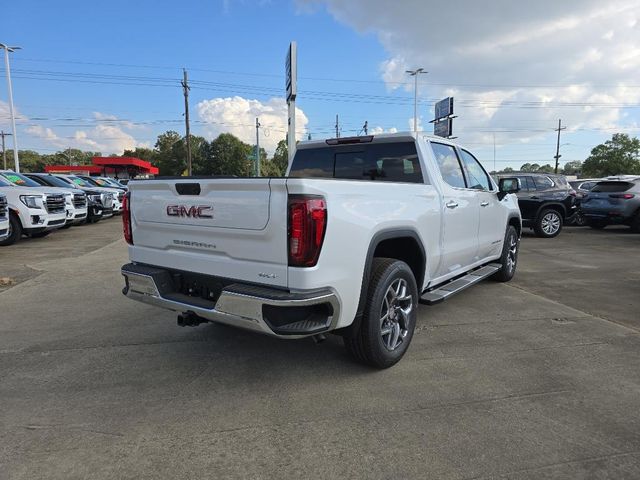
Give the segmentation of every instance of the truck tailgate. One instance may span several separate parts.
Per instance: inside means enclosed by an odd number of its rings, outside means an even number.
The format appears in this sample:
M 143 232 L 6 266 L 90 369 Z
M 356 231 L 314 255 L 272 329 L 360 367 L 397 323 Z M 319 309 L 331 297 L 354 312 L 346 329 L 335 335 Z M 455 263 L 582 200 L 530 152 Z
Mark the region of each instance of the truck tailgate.
M 196 179 L 185 178 L 184 180 L 155 180 L 132 182 L 130 186 L 133 244 L 130 248 L 131 261 L 162 267 L 183 270 L 261 284 L 287 287 L 287 193 L 285 180 L 264 178 Z

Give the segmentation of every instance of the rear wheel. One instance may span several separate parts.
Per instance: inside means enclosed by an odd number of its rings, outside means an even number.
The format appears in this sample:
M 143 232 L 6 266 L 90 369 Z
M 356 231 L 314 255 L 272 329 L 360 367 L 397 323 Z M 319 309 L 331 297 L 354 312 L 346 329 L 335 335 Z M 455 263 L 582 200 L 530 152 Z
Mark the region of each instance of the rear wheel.
M 494 281 L 505 282 L 510 281 L 513 277 L 515 273 L 517 264 L 519 245 L 519 240 L 517 231 L 513 225 L 509 225 L 506 232 L 503 247 L 502 254 L 500 261 L 502 268 L 491 277 Z
M 589 227 L 593 229 L 600 230 L 604 229 L 607 225 L 607 222 L 602 220 L 589 220 L 588 223 Z
M 630 225 L 631 229 L 632 232 L 636 233 L 640 233 L 640 211 L 638 211 L 635 215 Z
M 534 230 L 537 236 L 545 238 L 551 238 L 557 236 L 561 231 L 563 223 L 562 217 L 558 211 L 553 209 L 545 209 L 540 212 L 534 224 Z
M 8 237 L 4 240 L 0 242 L 0 246 L 4 246 L 11 245 L 19 241 L 22 235 L 22 231 L 23 231 L 21 223 L 17 215 L 11 212 L 9 218 L 9 233 Z
M 573 222 L 574 226 L 584 226 L 588 223 L 587 222 L 586 218 L 580 209 L 575 215 Z
M 366 305 L 361 325 L 353 337 L 344 337 L 344 343 L 349 353 L 358 361 L 380 369 L 390 367 L 399 361 L 407 351 L 413 335 L 417 316 L 418 295 L 416 281 L 410 268 L 405 262 L 387 258 L 374 258 L 371 279 L 368 288 Z

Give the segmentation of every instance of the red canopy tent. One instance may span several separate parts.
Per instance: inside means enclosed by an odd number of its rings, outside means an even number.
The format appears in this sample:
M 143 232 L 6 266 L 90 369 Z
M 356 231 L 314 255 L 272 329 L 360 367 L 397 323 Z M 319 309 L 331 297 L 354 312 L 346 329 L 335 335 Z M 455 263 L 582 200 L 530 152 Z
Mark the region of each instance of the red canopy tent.
M 45 166 L 46 173 L 82 173 L 90 175 L 109 175 L 118 178 L 131 178 L 143 175 L 159 175 L 159 169 L 151 165 L 150 162 L 134 157 L 93 157 L 92 160 L 93 165 L 82 165 L 78 166 L 68 165 L 61 165 Z

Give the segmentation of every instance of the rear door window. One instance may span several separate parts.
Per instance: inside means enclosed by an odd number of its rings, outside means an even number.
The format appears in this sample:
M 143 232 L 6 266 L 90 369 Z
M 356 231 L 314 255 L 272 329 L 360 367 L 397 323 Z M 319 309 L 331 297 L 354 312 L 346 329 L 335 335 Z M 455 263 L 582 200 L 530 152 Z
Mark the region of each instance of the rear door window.
M 462 166 L 458 158 L 455 148 L 449 145 L 432 142 L 431 144 L 434 155 L 444 181 L 452 187 L 461 188 L 466 188 L 466 184 Z
M 477 159 L 470 153 L 465 150 L 461 150 L 461 157 L 466 169 L 469 182 L 469 188 L 481 190 L 491 190 L 491 185 L 488 174 L 485 171 Z
M 529 191 L 535 190 L 535 187 L 530 177 L 524 176 L 516 176 L 518 179 L 520 183 L 520 190 L 524 192 Z
M 542 177 L 538 177 L 532 178 L 532 179 L 535 185 L 536 190 L 547 190 L 553 188 L 555 184 L 554 183 L 550 178 L 545 176 L 540 176 Z

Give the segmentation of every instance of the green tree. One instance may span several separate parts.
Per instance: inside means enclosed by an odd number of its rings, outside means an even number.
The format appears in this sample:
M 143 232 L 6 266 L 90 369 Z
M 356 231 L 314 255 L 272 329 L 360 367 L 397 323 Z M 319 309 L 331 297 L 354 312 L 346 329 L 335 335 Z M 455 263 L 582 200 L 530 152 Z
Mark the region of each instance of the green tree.
M 250 158 L 252 151 L 252 147 L 243 142 L 233 135 L 229 133 L 223 133 L 209 143 L 206 149 L 206 157 L 203 163 L 206 174 L 213 175 L 251 176 L 253 173 L 253 164 Z
M 277 170 L 277 175 L 272 176 L 283 176 L 286 172 L 288 165 L 288 148 L 287 144 L 286 139 L 282 139 L 277 145 L 276 149 L 272 158 L 273 165 Z
M 598 145 L 592 149 L 589 157 L 584 161 L 582 174 L 587 177 L 602 177 L 611 175 L 626 174 L 640 174 L 640 139 L 631 137 L 627 134 L 617 133 L 603 144 Z
M 176 131 L 168 131 L 158 136 L 155 146 L 155 152 L 157 161 L 156 165 L 159 169 L 161 175 L 171 176 L 182 175 L 186 167 L 186 156 L 180 157 L 176 155 L 176 150 L 180 149 L 175 145 L 183 139 Z
M 578 161 L 570 161 L 565 164 L 561 172 L 565 175 L 578 175 L 581 173 L 582 169 L 582 162 Z
M 157 152 L 152 149 L 144 147 L 137 147 L 133 150 L 125 149 L 121 157 L 132 157 L 141 159 L 149 162 L 155 166 L 157 161 Z
M 535 172 L 540 173 L 554 173 L 554 166 L 553 168 L 550 164 L 546 164 L 542 166 L 538 166 L 537 170 L 535 170 Z

